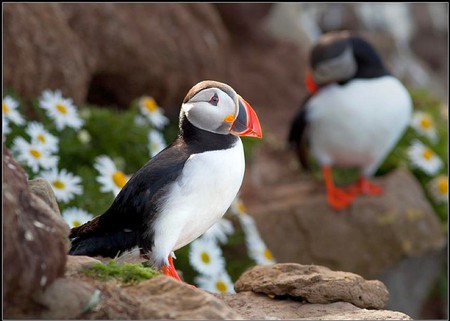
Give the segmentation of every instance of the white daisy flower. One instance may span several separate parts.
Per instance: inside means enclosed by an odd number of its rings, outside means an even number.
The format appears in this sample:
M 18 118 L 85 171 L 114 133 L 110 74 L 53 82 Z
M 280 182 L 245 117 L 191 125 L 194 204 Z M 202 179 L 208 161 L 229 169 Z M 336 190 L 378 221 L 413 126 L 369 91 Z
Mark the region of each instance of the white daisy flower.
M 107 156 L 103 155 L 96 158 L 94 166 L 100 174 L 100 176 L 97 176 L 96 179 L 101 185 L 100 191 L 105 192 L 113 192 L 116 197 L 125 185 L 129 179 L 122 171 L 118 170 L 112 159 Z
M 140 112 L 157 128 L 160 129 L 169 123 L 169 118 L 165 117 L 162 108 L 159 107 L 156 102 L 152 97 L 148 96 L 144 96 L 139 99 L 138 104 Z
M 24 119 L 18 111 L 17 108 L 19 105 L 19 103 L 11 97 L 6 95 L 3 99 L 2 104 L 2 116 L 4 116 L 7 120 L 12 122 L 16 124 L 16 125 L 20 125 L 24 124 L 25 120 Z
M 149 145 L 148 145 L 150 153 L 150 157 L 153 157 L 165 148 L 167 145 L 163 136 L 159 131 L 151 130 L 148 135 Z
M 51 152 L 58 152 L 58 145 L 59 141 L 58 138 L 51 134 L 44 128 L 43 124 L 35 121 L 28 123 L 26 133 L 30 136 L 33 143 L 39 144 L 43 146 L 43 147 Z
M 191 265 L 194 269 L 200 273 L 209 275 L 213 275 L 225 269 L 225 261 L 223 257 L 221 248 L 213 241 L 207 239 L 199 238 L 190 244 L 189 255 L 189 260 Z
M 407 152 L 410 160 L 413 166 L 419 168 L 429 175 L 434 175 L 442 168 L 443 164 L 441 160 L 437 154 L 433 150 L 426 146 L 416 139 L 412 143 Z
M 135 125 L 142 126 L 144 126 L 148 124 L 148 119 L 143 116 L 139 114 L 135 116 L 134 121 Z
M 239 197 L 240 196 L 236 196 L 232 203 L 230 207 L 231 213 L 235 215 L 247 214 L 247 210 L 243 202 Z
M 275 261 L 271 252 L 267 247 L 263 240 L 258 235 L 254 234 L 246 234 L 246 243 L 248 251 L 249 256 L 259 265 L 267 265 L 274 264 Z
M 448 201 L 448 177 L 444 175 L 441 175 L 431 180 L 428 184 L 428 189 L 430 193 L 435 200 L 436 201 L 440 203 L 447 203 Z
M 45 90 L 39 100 L 39 103 L 42 108 L 46 110 L 48 116 L 54 120 L 56 125 L 56 128 L 60 131 L 66 127 L 70 127 L 75 129 L 79 129 L 83 124 L 83 120 L 79 117 L 76 106 L 73 103 L 72 99 L 62 97 L 61 91 L 57 90 L 53 92 L 48 90 Z
M 8 119 L 2 115 L 2 135 L 5 136 L 11 132 L 11 128 L 10 128 Z
M 88 212 L 82 209 L 75 207 L 72 207 L 65 209 L 62 213 L 63 218 L 70 227 L 70 228 L 77 227 L 87 222 L 93 218 L 93 215 L 89 214 Z
M 222 271 L 218 273 L 213 275 L 200 275 L 194 278 L 194 282 L 201 288 L 209 292 L 214 293 L 235 293 L 234 285 L 230 277 L 226 271 Z
M 58 201 L 66 203 L 73 199 L 77 195 L 81 195 L 83 192 L 83 188 L 81 184 L 81 177 L 75 175 L 69 172 L 65 169 L 62 169 L 59 173 L 57 167 L 50 170 L 42 173 L 41 172 L 41 176 L 49 182 L 53 190 Z
M 90 134 L 87 130 L 83 129 L 79 131 L 78 135 L 78 139 L 79 139 L 81 143 L 86 144 L 90 143 L 91 139 L 91 135 Z
M 207 239 L 209 239 L 224 244 L 228 241 L 228 236 L 234 233 L 234 228 L 232 222 L 226 219 L 222 218 L 217 222 L 202 235 L 202 238 Z
M 423 135 L 429 138 L 433 143 L 437 142 L 438 138 L 435 125 L 432 117 L 429 113 L 421 112 L 415 112 L 412 117 L 411 124 L 412 127 L 421 135 Z
M 31 168 L 31 170 L 35 173 L 39 172 L 39 168 L 49 169 L 57 166 L 58 161 L 59 157 L 51 154 L 52 153 L 41 145 L 36 143 L 31 143 L 31 144 L 21 137 L 16 137 L 13 141 L 11 149 L 13 152 L 17 160 L 22 163 Z

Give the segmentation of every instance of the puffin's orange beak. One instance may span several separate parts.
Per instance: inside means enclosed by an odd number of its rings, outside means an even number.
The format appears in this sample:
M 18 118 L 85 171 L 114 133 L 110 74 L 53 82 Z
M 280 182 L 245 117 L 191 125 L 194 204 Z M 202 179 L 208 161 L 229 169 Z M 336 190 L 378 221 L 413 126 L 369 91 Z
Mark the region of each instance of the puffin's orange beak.
M 255 112 L 251 106 L 243 98 L 239 96 L 238 99 L 239 106 L 239 110 L 238 115 L 233 124 L 230 131 L 233 134 L 239 136 L 247 136 L 251 137 L 262 138 L 262 132 L 260 123 L 258 118 Z
M 319 87 L 314 81 L 311 71 L 309 71 L 306 73 L 305 80 L 305 84 L 308 91 L 312 94 L 316 93 L 319 89 Z

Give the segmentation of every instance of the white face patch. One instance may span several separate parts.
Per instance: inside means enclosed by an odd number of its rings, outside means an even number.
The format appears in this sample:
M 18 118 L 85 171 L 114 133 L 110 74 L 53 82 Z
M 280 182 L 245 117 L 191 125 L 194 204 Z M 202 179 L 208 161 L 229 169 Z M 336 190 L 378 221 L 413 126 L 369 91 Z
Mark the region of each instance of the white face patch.
M 317 65 L 314 69 L 313 76 L 315 82 L 319 84 L 328 82 L 332 81 L 349 79 L 356 73 L 357 69 L 357 64 L 353 55 L 353 51 L 350 45 L 346 47 L 343 53 L 336 57 L 332 59 L 327 60 Z
M 208 88 L 201 91 L 191 98 L 188 102 L 184 103 L 181 107 L 189 121 L 195 126 L 204 130 L 219 134 L 228 135 L 233 123 L 225 120 L 230 114 L 237 118 L 237 105 L 227 93 L 217 88 Z

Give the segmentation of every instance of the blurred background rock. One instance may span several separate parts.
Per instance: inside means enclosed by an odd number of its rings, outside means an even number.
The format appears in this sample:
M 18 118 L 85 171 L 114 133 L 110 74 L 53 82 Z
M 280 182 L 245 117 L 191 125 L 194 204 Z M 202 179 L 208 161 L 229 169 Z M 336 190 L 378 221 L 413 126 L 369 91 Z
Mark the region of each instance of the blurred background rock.
M 395 186 L 412 186 L 413 192 L 404 192 L 405 207 L 418 205 L 421 210 L 410 217 L 426 217 L 426 233 L 416 234 L 422 227 L 406 228 L 397 233 L 396 227 L 378 229 L 389 232 L 364 244 L 351 236 L 370 232 L 373 222 L 359 210 L 349 217 L 333 217 L 311 203 L 305 208 L 306 196 L 321 194 L 310 178 L 298 171 L 284 145 L 290 121 L 306 93 L 303 81 L 309 50 L 319 35 L 327 31 L 348 29 L 363 33 L 380 51 L 390 70 L 410 88 L 425 88 L 448 105 L 448 3 L 265 3 L 261 4 L 159 3 L 140 4 L 88 3 L 79 4 L 65 3 L 8 3 L 3 5 L 4 28 L 3 87 L 12 90 L 25 100 L 35 99 L 44 89 L 61 89 L 63 95 L 74 99 L 75 103 L 126 108 L 137 96 L 152 95 L 172 119 L 177 118 L 181 101 L 189 88 L 200 80 L 212 79 L 229 83 L 249 101 L 258 113 L 264 130 L 265 139 L 249 163 L 242 192 L 248 210 L 256 219 L 265 239 L 278 261 L 323 265 L 358 273 L 367 278 L 377 278 L 386 283 L 390 293 L 389 309 L 404 312 L 414 318 L 448 318 L 447 298 L 435 293 L 446 270 L 446 240 L 431 209 L 412 183 L 407 173 L 395 172 L 386 183 Z M 291 226 L 290 230 L 283 229 L 279 234 L 269 232 L 274 229 L 267 224 L 269 217 L 279 226 Z M 387 216 L 399 211 L 393 198 L 394 213 L 389 214 L 390 202 L 382 204 Z M 334 220 L 340 220 L 341 232 L 333 235 Z M 361 209 L 374 208 L 379 204 L 359 204 Z M 302 219 L 308 223 L 289 224 L 285 222 Z M 323 253 L 342 253 L 331 258 Z M 297 240 L 312 244 L 296 244 Z M 368 245 L 378 243 L 373 249 Z

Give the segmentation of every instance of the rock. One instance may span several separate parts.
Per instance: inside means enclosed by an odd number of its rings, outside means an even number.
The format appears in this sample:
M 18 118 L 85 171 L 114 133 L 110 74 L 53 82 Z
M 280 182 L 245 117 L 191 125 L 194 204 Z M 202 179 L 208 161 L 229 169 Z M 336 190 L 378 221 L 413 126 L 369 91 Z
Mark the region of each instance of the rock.
M 410 257 L 400 262 L 376 277 L 385 284 L 389 291 L 389 301 L 386 307 L 387 309 L 394 310 L 406 313 L 413 319 L 445 319 L 448 313 L 440 317 L 434 316 L 423 316 L 423 310 L 425 305 L 437 282 L 441 282 L 442 274 L 447 272 L 448 252 L 447 247 L 439 251 L 432 251 L 424 255 L 415 257 Z M 443 302 L 442 307 L 440 311 L 444 312 L 447 305 Z
M 45 306 L 46 307 L 39 316 L 40 319 L 54 320 L 71 319 L 75 319 L 98 301 L 101 293 L 96 289 L 87 283 L 79 280 L 75 280 L 64 278 L 58 278 L 47 287 L 45 291 L 35 296 L 35 301 Z
M 89 268 L 98 263 L 102 263 L 101 261 L 91 257 L 85 256 L 76 256 L 68 255 L 67 257 L 67 261 L 65 271 L 65 275 L 68 276 L 72 276 L 77 274 L 88 268 Z
M 345 320 L 386 320 L 390 319 L 401 320 L 412 320 L 409 316 L 399 312 L 384 310 L 376 310 L 360 309 L 349 303 L 345 302 L 338 302 L 326 304 L 316 304 L 302 303 L 289 299 L 270 299 L 267 295 L 257 294 L 250 292 L 241 292 L 236 294 L 215 294 L 215 296 L 225 302 L 245 319 L 254 320 Z
M 58 214 L 59 219 L 61 216 L 54 192 L 49 183 L 49 182 L 42 178 L 36 178 L 28 182 L 29 188 L 32 193 L 38 196 L 50 206 L 54 213 Z
M 26 101 L 38 97 L 44 89 L 61 89 L 64 96 L 73 98 L 76 105 L 87 102 L 106 106 L 113 105 L 128 106 L 132 100 L 142 95 L 152 95 L 171 117 L 177 117 L 181 103 L 188 90 L 197 82 L 204 79 L 213 79 L 229 83 L 258 110 L 265 109 L 260 118 L 263 123 L 268 123 L 276 108 L 277 115 L 299 102 L 303 92 L 304 57 L 301 50 L 294 44 L 273 39 L 269 34 L 260 32 L 265 17 L 272 4 L 151 3 L 117 4 L 94 3 L 89 5 L 70 3 L 9 3 L 4 6 L 5 35 L 4 86 L 13 90 Z M 237 34 L 233 31 L 243 26 L 246 31 Z
M 388 301 L 388 291 L 382 282 L 375 280 L 367 281 L 360 276 L 349 272 L 333 271 L 323 266 L 309 265 L 302 265 L 294 263 L 286 263 L 264 266 L 256 266 L 244 272 L 235 284 L 235 288 L 236 292 L 250 291 L 257 293 L 263 293 L 269 295 L 287 295 L 295 297 L 300 297 L 310 303 L 327 303 L 339 301 L 348 302 L 362 308 L 369 308 L 382 309 Z
M 217 12 L 211 4 L 202 3 L 192 4 L 113 4 L 60 4 L 56 3 L 26 4 L 11 4 L 5 5 L 5 49 L 4 79 L 6 88 L 13 88 L 22 97 L 29 99 L 36 97 L 45 89 L 62 89 L 64 95 L 71 97 L 77 103 L 88 101 L 105 105 L 112 104 L 127 106 L 132 100 L 144 94 L 151 94 L 162 106 L 175 104 L 177 111 L 184 96 L 192 85 L 206 78 L 223 79 L 228 67 L 223 63 L 229 45 L 228 36 Z
M 288 157 L 281 155 L 278 161 L 274 158 L 265 163 L 259 163 L 250 169 L 251 174 L 264 177 L 246 186 L 246 190 L 251 189 L 253 195 L 243 194 L 249 213 L 254 213 L 255 220 L 262 236 L 278 262 L 291 262 L 324 265 L 334 270 L 349 271 L 367 278 L 372 278 L 407 257 L 420 256 L 430 251 L 442 249 L 445 244 L 445 235 L 438 219 L 415 177 L 406 170 L 400 168 L 376 180 L 384 189 L 385 193 L 381 196 L 360 196 L 349 209 L 337 212 L 328 207 L 323 182 L 313 178 L 294 173 L 285 166 L 282 170 L 287 174 L 291 173 L 291 178 L 279 176 L 278 183 L 266 172 L 284 160 L 289 165 Z
M 165 276 L 159 276 L 147 281 L 145 281 L 133 287 L 125 289 L 126 294 L 135 293 L 140 301 L 138 319 L 178 319 L 182 320 L 205 319 L 222 319 L 231 320 L 242 319 L 239 315 L 218 299 L 212 295 L 200 289 L 196 289 L 186 284 Z
M 95 281 L 94 284 L 102 293 L 101 299 L 93 308 L 78 317 L 82 319 L 97 320 L 102 319 L 115 320 L 120 319 L 143 320 L 172 319 L 185 320 L 208 319 L 219 320 L 223 319 L 230 320 L 241 319 L 243 318 L 225 303 L 211 294 L 200 289 L 194 288 L 187 284 L 166 276 L 161 275 L 135 285 L 122 285 L 115 281 L 103 282 Z
M 6 318 L 19 318 L 26 310 L 31 309 L 35 306 L 32 299 L 34 294 L 44 289 L 56 279 L 63 275 L 66 261 L 66 253 L 68 249 L 68 239 L 69 227 L 60 220 L 56 220 L 57 214 L 41 198 L 30 192 L 25 174 L 22 168 L 12 157 L 7 148 L 3 146 L 3 235 L 4 247 L 3 258 L 4 312 Z

